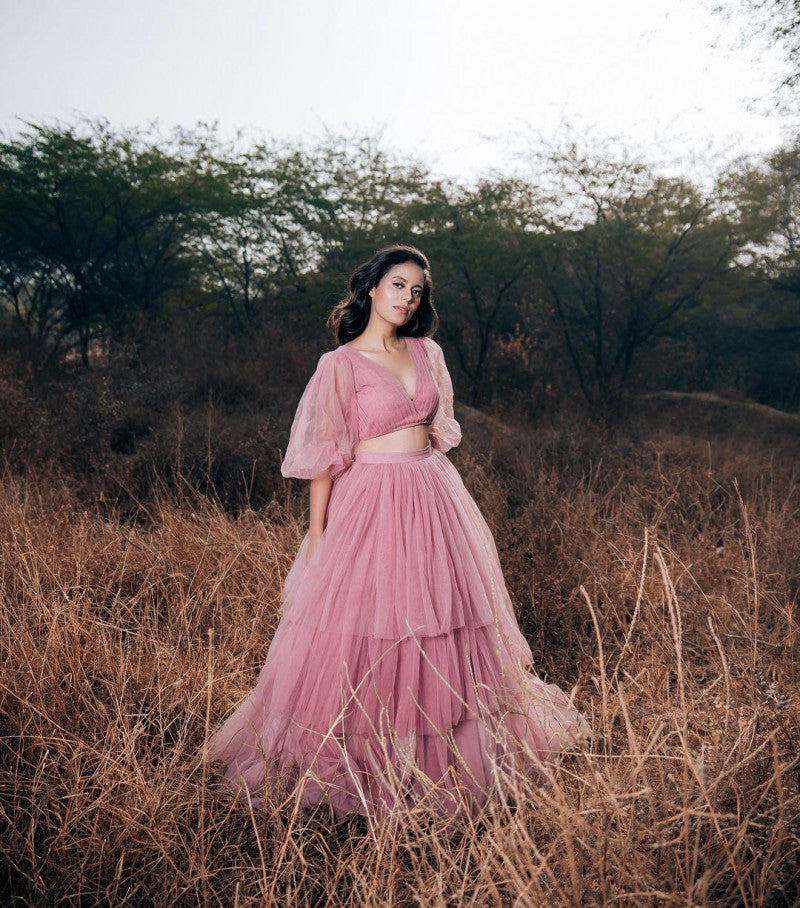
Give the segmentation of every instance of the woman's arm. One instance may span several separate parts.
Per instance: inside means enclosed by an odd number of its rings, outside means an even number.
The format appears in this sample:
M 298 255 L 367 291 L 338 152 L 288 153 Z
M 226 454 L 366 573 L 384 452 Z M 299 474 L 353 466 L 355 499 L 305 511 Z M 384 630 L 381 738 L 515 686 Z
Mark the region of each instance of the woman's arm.
M 312 540 L 317 540 L 321 537 L 326 523 L 327 507 L 332 486 L 329 467 L 325 471 L 310 481 L 310 504 L 309 535 Z
M 327 473 L 333 482 L 350 466 L 358 439 L 358 432 L 354 412 L 354 396 L 355 392 L 352 366 L 347 359 L 336 355 L 336 351 L 329 351 L 320 357 L 318 364 L 300 399 L 290 431 L 290 437 L 281 466 L 282 476 L 313 480 Z
M 310 561 L 320 543 L 327 520 L 327 509 L 333 481 L 330 475 L 330 468 L 326 468 L 324 472 L 312 479 L 309 486 L 310 512 L 307 550 L 305 559 L 306 563 Z
M 290 438 L 280 469 L 284 476 L 310 480 L 310 508 L 307 561 L 311 558 L 322 536 L 327 520 L 328 503 L 333 483 L 351 466 L 358 437 L 358 431 L 354 413 L 355 391 L 352 367 L 348 360 L 331 351 L 321 355 L 317 366 L 300 399 L 290 432 Z
M 428 353 L 433 375 L 439 392 L 439 406 L 429 429 L 429 435 L 432 446 L 442 452 L 446 452 L 460 443 L 461 439 L 461 431 L 460 426 L 454 415 L 454 395 L 452 381 L 444 357 L 443 351 L 439 344 L 429 337 L 423 337 Z

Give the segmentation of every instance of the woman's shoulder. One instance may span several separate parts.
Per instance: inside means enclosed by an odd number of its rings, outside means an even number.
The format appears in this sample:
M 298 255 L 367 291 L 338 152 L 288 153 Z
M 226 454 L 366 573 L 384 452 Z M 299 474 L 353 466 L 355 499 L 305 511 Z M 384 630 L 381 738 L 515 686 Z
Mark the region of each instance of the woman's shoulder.
M 339 377 L 339 380 L 346 381 L 351 378 L 353 370 L 352 359 L 348 357 L 343 345 L 340 345 L 335 348 L 327 350 L 321 354 L 318 360 L 316 371 L 320 373 Z
M 349 374 L 352 370 L 347 357 L 341 354 L 340 348 L 323 351 L 318 357 L 310 379 L 311 384 L 324 384 L 335 381 L 339 383 L 347 380 Z
M 318 363 L 325 365 L 332 365 L 344 359 L 343 350 L 344 345 L 340 345 L 336 347 L 325 351 L 319 356 Z

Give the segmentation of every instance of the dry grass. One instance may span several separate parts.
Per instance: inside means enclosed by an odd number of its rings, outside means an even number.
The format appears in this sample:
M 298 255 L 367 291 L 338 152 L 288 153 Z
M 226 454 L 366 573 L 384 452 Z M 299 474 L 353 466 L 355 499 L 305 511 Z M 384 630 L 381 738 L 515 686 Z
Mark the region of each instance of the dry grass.
M 539 673 L 575 692 L 594 728 L 586 753 L 565 758 L 547 787 L 512 778 L 518 807 L 495 806 L 460 836 L 439 836 L 414 821 L 393 836 L 353 818 L 335 827 L 324 810 L 305 818 L 286 802 L 254 814 L 210 798 L 200 754 L 207 733 L 252 685 L 275 626 L 280 585 L 304 530 L 303 503 L 293 484 L 264 511 L 240 510 L 234 517 L 216 502 L 192 493 L 157 491 L 135 520 L 120 520 L 105 506 L 77 501 L 69 484 L 4 476 L 0 490 L 0 838 L 3 899 L 7 903 L 439 905 L 797 905 L 800 833 L 797 610 L 800 587 L 800 500 L 794 450 L 651 433 L 641 442 L 551 434 L 532 437 L 518 455 L 489 458 L 467 443 L 452 456 L 494 530 L 522 626 L 532 643 Z

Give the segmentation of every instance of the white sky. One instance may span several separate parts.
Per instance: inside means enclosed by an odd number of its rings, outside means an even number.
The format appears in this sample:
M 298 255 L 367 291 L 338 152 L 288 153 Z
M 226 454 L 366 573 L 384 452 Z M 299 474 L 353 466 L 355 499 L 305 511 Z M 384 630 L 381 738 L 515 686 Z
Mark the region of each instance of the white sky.
M 4 41 L 0 64 L 0 129 L 11 135 L 25 128 L 19 119 L 73 122 L 79 114 L 107 118 L 113 126 L 143 126 L 155 119 L 164 133 L 175 123 L 187 127 L 217 121 L 224 137 L 243 129 L 246 136 L 310 139 L 328 130 L 383 129 L 384 145 L 422 157 L 438 172 L 468 178 L 492 166 L 508 166 L 503 138 L 528 127 L 551 136 L 563 119 L 602 135 L 616 135 L 659 156 L 667 149 L 680 156 L 707 146 L 739 152 L 767 150 L 782 142 L 780 118 L 746 112 L 746 99 L 767 94 L 780 66 L 780 54 L 755 47 L 735 48 L 739 27 L 712 16 L 703 0 L 561 0 L 544 4 L 535 0 L 407 0 L 403 3 L 365 0 L 0 0 Z

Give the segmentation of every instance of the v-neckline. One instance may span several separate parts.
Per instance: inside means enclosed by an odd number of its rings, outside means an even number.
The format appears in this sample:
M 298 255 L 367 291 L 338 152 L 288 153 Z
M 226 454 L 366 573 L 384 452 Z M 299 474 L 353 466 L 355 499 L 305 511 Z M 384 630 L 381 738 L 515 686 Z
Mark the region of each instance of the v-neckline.
M 418 361 L 414 353 L 417 338 L 406 336 L 407 347 L 409 351 L 415 370 L 415 379 L 414 396 L 410 395 L 402 381 L 394 374 L 368 357 L 362 352 L 351 347 L 347 344 L 341 344 L 352 353 L 355 354 L 381 372 L 387 375 L 398 384 L 406 396 L 412 403 L 416 401 L 420 391 L 421 371 Z

